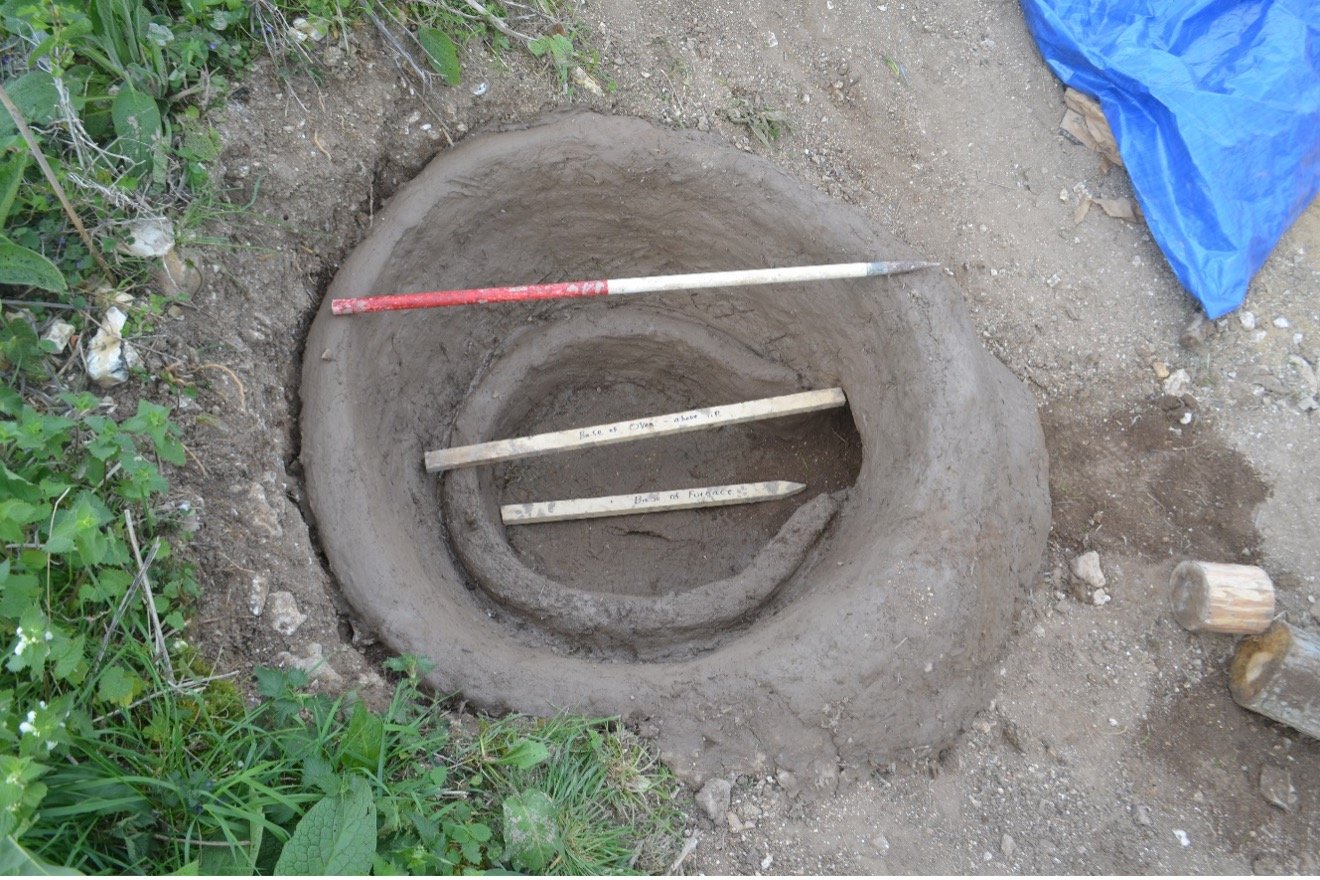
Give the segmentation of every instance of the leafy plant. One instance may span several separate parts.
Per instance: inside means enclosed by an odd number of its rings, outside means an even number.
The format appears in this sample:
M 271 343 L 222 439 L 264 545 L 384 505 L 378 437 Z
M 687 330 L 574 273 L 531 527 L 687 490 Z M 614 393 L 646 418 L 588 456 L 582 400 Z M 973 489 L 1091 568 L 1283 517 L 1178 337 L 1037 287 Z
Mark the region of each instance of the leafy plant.
M 305 672 L 256 669 L 255 704 L 225 676 L 216 676 L 183 637 L 197 585 L 192 570 L 178 560 L 165 502 L 168 468 L 184 464 L 187 451 L 169 408 L 144 397 L 126 418 L 93 394 L 67 390 L 39 333 L 48 304 L 35 300 L 0 316 L 0 652 L 0 871 L 30 873 L 461 873 L 517 869 L 604 874 L 660 866 L 674 834 L 673 780 L 631 734 L 607 720 L 515 718 L 482 723 L 478 735 L 452 738 L 445 709 L 420 691 L 427 663 L 408 656 L 386 664 L 399 678 L 389 706 L 373 708 L 355 697 L 308 694 Z M 204 112 L 263 43 L 274 46 L 272 21 L 284 22 L 279 38 L 295 42 L 351 26 L 339 0 L 0 0 L 7 94 L 34 132 L 30 144 L 8 112 L 0 112 L 0 284 L 53 294 L 84 327 L 90 290 L 106 281 L 130 286 L 142 267 L 116 253 L 112 232 L 140 212 L 170 213 L 218 200 L 207 170 L 220 151 Z M 535 39 L 513 31 L 500 4 L 400 1 L 390 8 L 416 32 L 432 67 L 451 85 L 459 81 L 458 47 L 481 38 L 499 50 L 518 40 L 559 68 L 561 81 L 576 55 L 566 31 Z M 70 228 L 72 212 L 100 236 L 89 245 Z M 538 4 L 536 16 L 552 22 L 555 10 Z M 145 311 L 157 315 L 164 302 L 152 295 Z
M 736 97 L 732 106 L 724 111 L 725 117 L 731 122 L 745 127 L 766 149 L 788 129 L 787 117 L 782 111 L 757 105 L 745 97 Z

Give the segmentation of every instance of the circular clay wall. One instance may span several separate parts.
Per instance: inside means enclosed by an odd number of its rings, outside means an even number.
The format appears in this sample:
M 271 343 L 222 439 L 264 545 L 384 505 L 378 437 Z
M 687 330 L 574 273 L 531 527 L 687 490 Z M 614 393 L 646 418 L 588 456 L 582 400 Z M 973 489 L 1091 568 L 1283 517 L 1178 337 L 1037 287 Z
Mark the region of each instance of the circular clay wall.
M 892 759 L 946 744 L 987 700 L 992 669 L 1043 553 L 1049 518 L 1044 441 L 1031 397 L 979 344 L 957 291 L 938 270 L 869 280 L 334 317 L 329 298 L 416 290 L 824 262 L 917 258 L 861 215 L 788 178 L 766 162 L 699 138 L 629 119 L 572 113 L 512 131 L 473 137 L 441 155 L 392 199 L 334 281 L 307 339 L 303 376 L 303 458 L 311 507 L 332 571 L 360 618 L 393 650 L 427 655 L 437 662 L 429 683 L 491 709 L 621 714 L 655 737 L 668 764 L 689 779 L 735 771 L 793 771 L 803 782 L 831 785 L 842 761 Z M 848 408 L 430 475 L 422 467 L 426 450 L 835 386 L 847 392 Z M 507 503 L 779 479 L 807 483 L 804 493 L 772 503 L 505 528 L 498 507 Z

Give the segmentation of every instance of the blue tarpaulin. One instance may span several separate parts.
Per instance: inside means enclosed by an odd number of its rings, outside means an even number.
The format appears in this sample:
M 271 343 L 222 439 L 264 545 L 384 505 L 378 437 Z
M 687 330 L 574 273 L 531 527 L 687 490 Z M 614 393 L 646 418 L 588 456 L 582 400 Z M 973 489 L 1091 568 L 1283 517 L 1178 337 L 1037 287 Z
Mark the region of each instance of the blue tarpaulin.
M 1242 304 L 1249 282 L 1288 227 L 1305 210 L 1320 189 L 1320 0 L 1021 0 L 1026 19 L 1047 64 L 1067 84 L 1100 100 L 1149 228 L 1182 284 L 1198 299 L 1211 319 L 1229 312 Z

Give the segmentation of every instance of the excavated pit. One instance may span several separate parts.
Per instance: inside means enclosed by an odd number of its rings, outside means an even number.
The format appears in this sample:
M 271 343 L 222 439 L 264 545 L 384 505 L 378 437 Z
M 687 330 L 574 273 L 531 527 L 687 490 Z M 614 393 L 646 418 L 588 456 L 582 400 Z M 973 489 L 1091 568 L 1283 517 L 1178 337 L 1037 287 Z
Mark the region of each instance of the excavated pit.
M 432 685 L 493 709 L 621 714 L 655 736 L 669 765 L 689 779 L 723 772 L 789 770 L 827 787 L 844 761 L 888 759 L 948 743 L 987 698 L 990 674 L 1043 554 L 1049 515 L 1044 445 L 1032 398 L 975 338 L 958 292 L 938 271 L 865 281 L 644 295 L 619 301 L 554 301 L 335 318 L 328 310 L 331 297 L 535 281 L 918 256 L 853 212 L 759 161 L 711 141 L 620 118 L 576 114 L 549 118 L 525 129 L 473 137 L 442 155 L 394 197 L 336 278 L 309 334 L 303 374 L 303 455 L 309 497 L 323 546 L 346 599 L 391 649 L 433 657 Z M 847 409 L 427 475 L 422 453 L 436 448 L 834 386 L 848 394 Z M 498 516 L 504 503 L 776 479 L 807 483 L 799 496 L 764 504 L 506 528 Z

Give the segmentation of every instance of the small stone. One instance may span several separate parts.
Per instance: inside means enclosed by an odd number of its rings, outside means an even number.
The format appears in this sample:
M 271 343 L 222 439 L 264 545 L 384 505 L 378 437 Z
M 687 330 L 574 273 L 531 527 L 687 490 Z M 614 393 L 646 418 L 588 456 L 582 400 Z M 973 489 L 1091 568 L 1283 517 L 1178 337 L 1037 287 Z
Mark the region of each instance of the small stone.
M 872 840 L 872 844 L 877 851 L 881 853 L 886 853 L 890 848 L 890 843 L 885 835 L 881 834 Z
M 193 262 L 184 259 L 177 250 L 171 250 L 162 256 L 160 264 L 153 273 L 153 283 L 159 292 L 168 297 L 192 297 L 200 291 L 203 283 L 203 277 Z
M 705 783 L 696 796 L 696 801 L 713 823 L 717 824 L 725 820 L 728 813 L 731 797 L 732 785 L 728 780 L 720 778 L 712 778 Z
M 1185 848 L 1191 846 L 1191 842 L 1188 833 L 1182 829 L 1173 829 L 1172 833 L 1178 841 L 1181 846 Z
M 62 352 L 75 332 L 74 326 L 61 320 L 54 320 L 43 335 L 41 339 L 54 345 L 56 353 Z
M 800 785 L 794 773 L 788 770 L 779 770 L 776 776 L 776 780 L 780 788 L 788 795 L 793 796 L 797 794 L 800 789 Z
M 249 517 L 251 524 L 257 526 L 274 538 L 282 537 L 283 532 L 277 513 L 268 500 L 264 489 L 260 483 L 254 482 L 247 487 L 246 495 L 251 502 Z
M 1297 355 L 1290 355 L 1287 362 L 1297 373 L 1305 389 L 1313 395 L 1320 392 L 1320 381 L 1315 370 L 1307 360 Z
M 1060 189 L 1059 200 L 1065 203 L 1069 201 L 1069 194 L 1067 188 Z
M 1265 764 L 1261 766 L 1259 785 L 1261 794 L 1270 803 L 1286 811 L 1290 811 L 1298 804 L 1298 794 L 1292 782 L 1290 772 L 1271 764 Z
M 276 657 L 276 662 L 282 666 L 297 668 L 307 673 L 310 682 L 322 684 L 331 689 L 339 688 L 343 683 L 343 676 L 331 666 L 324 656 L 322 646 L 318 643 L 311 643 L 306 646 L 306 654 L 300 657 L 288 652 L 280 652 Z
M 119 250 L 128 255 L 145 258 L 161 257 L 173 249 L 175 240 L 172 224 L 163 218 L 146 218 L 131 222 L 128 226 L 129 239 L 119 245 Z
M 580 66 L 573 67 L 572 76 L 575 83 L 596 97 L 605 97 L 605 90 Z
M 1107 582 L 1101 566 L 1098 551 L 1091 550 L 1078 556 L 1072 560 L 1071 569 L 1073 575 L 1091 587 L 1097 589 L 1105 587 Z
M 1010 834 L 1004 833 L 1001 838 L 1000 847 L 1003 856 L 1007 859 L 1012 859 L 1016 851 L 1016 844 L 1014 839 Z
M 1103 606 L 1110 602 L 1113 598 L 1103 589 L 1098 589 L 1091 594 L 1091 603 L 1096 606 Z
M 86 371 L 90 379 L 102 388 L 109 388 L 127 381 L 129 369 L 137 365 L 139 358 L 135 349 L 123 339 L 121 334 L 128 317 L 117 307 L 111 306 L 106 312 L 100 327 L 89 344 L 84 358 Z
M 1189 375 L 1185 369 L 1181 368 L 1171 373 L 1169 377 L 1163 381 L 1163 390 L 1164 394 L 1176 397 L 1180 397 L 1190 389 L 1191 385 L 1191 380 Z
M 1299 408 L 1304 412 L 1308 412 L 1320 409 L 1320 401 L 1314 396 L 1307 396 L 1298 403 Z
M 1215 325 L 1207 319 L 1205 313 L 1198 310 L 1195 316 L 1181 334 L 1179 340 L 1180 344 L 1185 348 L 1192 350 L 1199 348 L 1214 331 Z
M 1257 319 L 1253 312 L 1249 311 L 1239 312 L 1238 319 L 1242 327 L 1248 331 L 1255 330 L 1257 326 Z
M 1272 322 L 1275 327 L 1279 329 L 1286 329 L 1291 326 L 1289 320 L 1282 316 L 1278 316 Z
M 737 834 L 742 832 L 747 826 L 743 823 L 735 811 L 728 811 L 725 816 L 726 823 L 731 833 Z
M 1142 804 L 1137 804 L 1133 810 L 1133 817 L 1137 825 L 1150 828 L 1153 824 L 1152 812 L 1149 806 Z
M 770 868 L 774 861 L 773 855 L 767 853 L 760 863 L 760 867 L 762 871 L 766 871 Z
M 249 609 L 254 616 L 261 616 L 269 596 L 269 586 L 267 578 L 259 574 L 252 576 L 249 592 Z
M 1167 364 L 1161 361 L 1156 361 L 1152 363 L 1152 368 L 1157 378 L 1162 381 L 1168 378 L 1170 374 L 1170 372 Z
M 1026 746 L 1026 742 L 1024 734 L 1015 722 L 1005 719 L 1002 725 L 1002 734 L 1006 742 L 1019 753 L 1025 755 L 1027 751 Z
M 295 597 L 288 591 L 278 591 L 269 594 L 266 604 L 272 628 L 277 632 L 286 636 L 292 636 L 308 617 L 298 609 Z

